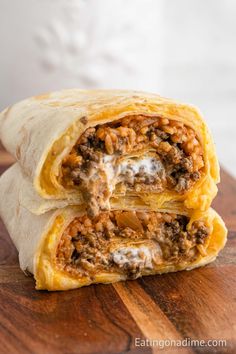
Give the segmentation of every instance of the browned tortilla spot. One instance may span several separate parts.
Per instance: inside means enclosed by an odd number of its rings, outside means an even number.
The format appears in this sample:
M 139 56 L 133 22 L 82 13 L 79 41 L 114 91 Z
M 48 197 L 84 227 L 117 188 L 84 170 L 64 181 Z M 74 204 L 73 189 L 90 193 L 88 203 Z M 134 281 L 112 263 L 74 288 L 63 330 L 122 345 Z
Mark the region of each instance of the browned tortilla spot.
M 38 95 L 37 95 L 33 97 L 35 100 L 44 100 L 49 98 L 50 97 L 50 93 L 46 93 Z
M 80 118 L 80 122 L 85 125 L 88 123 L 88 118 L 85 116 L 84 116 Z

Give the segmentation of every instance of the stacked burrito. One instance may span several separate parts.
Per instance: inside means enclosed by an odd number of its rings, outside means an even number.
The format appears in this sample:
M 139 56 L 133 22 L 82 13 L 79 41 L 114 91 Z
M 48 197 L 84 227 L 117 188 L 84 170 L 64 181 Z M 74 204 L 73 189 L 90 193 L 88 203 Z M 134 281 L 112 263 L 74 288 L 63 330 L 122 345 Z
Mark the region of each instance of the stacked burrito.
M 19 259 L 22 270 L 34 274 L 37 289 L 62 290 L 76 288 L 93 283 L 107 283 L 128 279 L 134 279 L 144 275 L 165 273 L 202 266 L 214 260 L 226 242 L 227 231 L 221 218 L 210 206 L 216 194 L 219 180 L 219 167 L 212 138 L 206 125 L 197 110 L 193 107 L 154 95 L 141 92 L 113 90 L 82 90 L 74 89 L 50 93 L 29 98 L 6 109 L 0 115 L 1 141 L 6 148 L 18 161 L 4 173 L 0 180 L 0 214 L 19 253 Z

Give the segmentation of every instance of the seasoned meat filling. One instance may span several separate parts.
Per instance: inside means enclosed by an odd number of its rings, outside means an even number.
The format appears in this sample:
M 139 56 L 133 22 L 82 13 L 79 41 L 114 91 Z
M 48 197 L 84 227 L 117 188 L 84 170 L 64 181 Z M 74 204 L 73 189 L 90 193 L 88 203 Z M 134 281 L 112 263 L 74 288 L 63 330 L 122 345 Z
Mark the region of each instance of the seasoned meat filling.
M 190 189 L 196 181 L 200 178 L 204 165 L 202 148 L 194 131 L 180 122 L 157 117 L 129 116 L 118 121 L 89 128 L 83 133 L 62 165 L 62 174 L 63 184 L 67 186 L 80 186 L 85 200 L 89 205 L 89 214 L 95 216 L 102 209 L 108 209 L 108 200 L 115 188 L 121 191 L 152 192 L 159 193 L 165 190 L 173 190 L 179 193 L 183 193 Z
M 56 262 L 58 267 L 77 276 L 88 276 L 92 277 L 99 271 L 107 271 L 117 273 L 124 274 L 129 278 L 135 278 L 139 276 L 143 270 L 158 269 L 158 266 L 165 264 L 178 264 L 185 261 L 194 261 L 200 254 L 205 256 L 205 250 L 204 246 L 210 231 L 203 221 L 195 221 L 189 231 L 187 228 L 188 218 L 180 215 L 154 212 L 116 211 L 111 212 L 103 212 L 94 218 L 86 216 L 78 217 L 74 219 L 64 232 L 58 245 Z

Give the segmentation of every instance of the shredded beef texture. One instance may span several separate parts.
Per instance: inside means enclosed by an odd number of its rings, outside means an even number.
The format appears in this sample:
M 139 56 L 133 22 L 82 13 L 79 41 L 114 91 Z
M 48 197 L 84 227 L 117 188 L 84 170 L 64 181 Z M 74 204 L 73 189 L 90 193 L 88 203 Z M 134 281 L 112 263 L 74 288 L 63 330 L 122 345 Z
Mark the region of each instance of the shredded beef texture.
M 154 212 L 116 211 L 111 212 L 103 212 L 94 218 L 86 216 L 75 218 L 64 232 L 59 244 L 57 252 L 57 265 L 61 268 L 73 274 L 93 277 L 96 272 L 100 270 L 115 272 L 125 274 L 129 278 L 133 278 L 137 277 L 145 266 L 145 255 L 139 246 L 151 242 L 155 245 L 157 250 L 160 249 L 158 260 L 154 258 L 150 262 L 166 264 L 177 264 L 183 261 L 187 261 L 194 260 L 199 254 L 198 249 L 198 245 L 204 245 L 206 240 L 209 235 L 209 229 L 203 221 L 195 221 L 189 230 L 186 228 L 189 222 L 189 218 L 180 215 Z M 116 261 L 112 252 L 112 245 L 117 241 L 121 249 L 128 243 L 130 247 L 138 252 L 138 257 L 132 256 L 132 252 L 126 251 L 125 256 L 128 260 L 120 263 Z
M 153 160 L 160 160 L 163 165 L 164 172 L 157 171 L 155 175 L 149 175 L 141 170 L 131 176 L 129 170 L 125 175 L 122 182 L 128 190 L 160 193 L 165 189 L 170 190 L 174 190 L 179 193 L 183 193 L 190 189 L 200 178 L 204 166 L 203 157 L 203 150 L 194 131 L 189 127 L 183 125 L 183 123 L 158 117 L 130 116 L 115 122 L 101 125 L 87 129 L 78 140 L 71 152 L 63 162 L 62 168 L 63 184 L 69 186 L 81 186 L 85 192 L 91 189 L 87 179 L 92 180 L 95 174 L 94 171 L 101 169 L 100 164 L 104 156 L 110 155 L 117 159 L 123 155 L 149 148 L 153 150 L 155 155 Z M 102 182 L 104 177 L 100 170 L 96 177 Z M 99 193 L 94 197 L 98 204 Z M 96 213 L 90 212 L 91 215 Z

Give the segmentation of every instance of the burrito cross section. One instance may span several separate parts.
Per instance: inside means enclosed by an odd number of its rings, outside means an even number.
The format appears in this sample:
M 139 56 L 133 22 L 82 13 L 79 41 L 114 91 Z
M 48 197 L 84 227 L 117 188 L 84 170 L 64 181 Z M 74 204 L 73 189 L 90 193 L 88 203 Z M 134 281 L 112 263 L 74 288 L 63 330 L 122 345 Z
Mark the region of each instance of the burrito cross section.
M 167 264 L 180 264 L 187 261 L 191 262 L 197 259 L 201 255 L 205 256 L 207 253 L 205 249 L 207 246 L 210 233 L 210 229 L 203 220 L 195 221 L 188 229 L 189 218 L 185 216 L 173 214 L 153 212 L 117 211 L 103 212 L 93 219 L 86 216 L 76 217 L 69 225 L 64 232 L 59 243 L 56 256 L 56 263 L 59 268 L 76 276 L 88 276 L 93 278 L 96 273 L 103 271 L 114 272 L 124 274 L 127 278 L 132 279 L 136 278 L 149 270 L 157 269 Z
M 22 271 L 34 274 L 37 290 L 67 290 L 98 283 L 109 283 L 151 275 L 193 269 L 213 262 L 227 241 L 227 231 L 222 219 L 211 207 L 220 178 L 218 161 L 212 136 L 201 114 L 195 107 L 150 93 L 126 90 L 91 90 L 69 89 L 49 93 L 29 98 L 17 103 L 0 113 L 0 138 L 3 145 L 18 161 L 0 177 L 0 214 L 19 253 L 19 261 Z
M 203 154 L 203 149 L 194 130 L 180 122 L 164 118 L 139 116 L 129 116 L 117 121 L 89 128 L 82 134 L 70 153 L 64 160 L 62 166 L 62 178 L 64 187 L 76 186 L 80 187 L 84 198 L 88 204 L 89 215 L 96 215 L 100 209 L 107 208 L 107 203 L 114 190 L 123 193 L 127 191 L 160 193 L 166 190 L 173 190 L 178 193 L 182 194 L 188 190 L 200 179 L 204 165 Z

